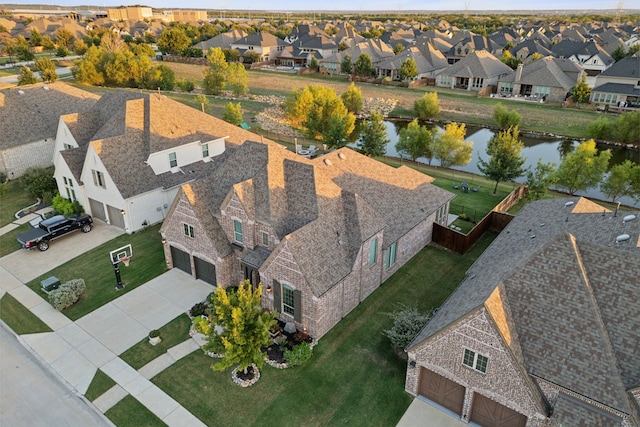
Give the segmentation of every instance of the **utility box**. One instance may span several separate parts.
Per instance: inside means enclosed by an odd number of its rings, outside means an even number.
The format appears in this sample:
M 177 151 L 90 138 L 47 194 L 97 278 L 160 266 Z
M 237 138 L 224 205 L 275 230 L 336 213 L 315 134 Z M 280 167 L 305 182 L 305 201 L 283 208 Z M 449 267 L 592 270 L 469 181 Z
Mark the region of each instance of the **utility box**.
M 46 292 L 49 292 L 56 289 L 60 286 L 60 281 L 57 277 L 53 276 L 52 276 L 41 281 L 42 290 Z

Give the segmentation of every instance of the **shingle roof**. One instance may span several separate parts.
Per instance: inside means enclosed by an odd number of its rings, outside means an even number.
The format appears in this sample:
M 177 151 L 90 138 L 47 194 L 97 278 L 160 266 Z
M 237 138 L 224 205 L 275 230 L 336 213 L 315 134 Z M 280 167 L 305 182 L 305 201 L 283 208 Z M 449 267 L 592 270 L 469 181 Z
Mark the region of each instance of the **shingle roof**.
M 5 149 L 44 139 L 55 138 L 60 115 L 88 111 L 96 102 L 99 96 L 61 82 L 46 84 L 38 84 L 9 89 L 0 91 L 0 149 Z
M 612 83 L 606 83 L 596 87 L 592 91 L 593 93 L 597 92 L 608 93 L 613 93 L 627 95 L 636 96 L 640 96 L 640 88 L 636 88 L 634 84 Z
M 633 56 L 629 56 L 619 60 L 609 68 L 601 73 L 602 76 L 623 77 L 633 79 L 640 80 L 640 56 L 635 55 Z
M 553 412 L 551 419 L 561 426 L 565 425 L 569 426 L 574 425 L 578 425 L 581 427 L 622 427 L 622 419 L 595 407 L 591 405 L 587 405 L 579 400 L 571 397 L 563 393 L 560 393 Z M 579 424 L 576 424 L 576 414 L 580 414 Z
M 516 83 L 524 84 L 560 88 L 569 91 L 577 82 L 574 80 L 563 71 L 558 62 L 562 61 L 572 63 L 575 73 L 579 73 L 579 67 L 570 61 L 554 58 L 550 56 L 542 58 L 523 65 L 522 76 Z M 499 80 L 506 81 L 515 82 L 516 73 Z
M 527 205 L 512 221 L 468 271 L 465 279 L 410 345 L 414 346 L 481 306 L 500 283 L 504 286 L 522 351 L 525 367 L 530 373 L 627 413 L 634 413 L 625 390 L 640 383 L 640 300 L 638 289 L 638 272 L 640 268 L 640 218 L 624 223 L 625 212 L 609 212 L 595 204 L 574 198 L 538 201 Z M 618 244 L 615 237 L 627 233 L 630 239 Z M 566 206 L 568 200 L 579 203 Z
M 480 50 L 471 53 L 459 61 L 442 71 L 442 74 L 457 77 L 463 77 L 492 78 L 504 75 L 512 74 L 513 70 L 490 53 L 484 50 Z

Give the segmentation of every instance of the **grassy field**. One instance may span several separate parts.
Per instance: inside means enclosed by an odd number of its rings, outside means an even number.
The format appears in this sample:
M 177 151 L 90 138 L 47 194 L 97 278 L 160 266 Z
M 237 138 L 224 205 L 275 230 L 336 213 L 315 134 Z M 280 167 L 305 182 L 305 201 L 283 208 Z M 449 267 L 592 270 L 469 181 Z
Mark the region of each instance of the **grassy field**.
M 147 337 L 120 355 L 120 358 L 137 370 L 163 354 L 170 348 L 187 340 L 191 322 L 190 318 L 186 314 L 182 314 L 158 330 L 160 331 L 161 342 L 154 346 L 149 343 Z
M 518 111 L 524 117 L 520 130 L 561 135 L 571 137 L 584 138 L 588 136 L 586 132 L 587 126 L 597 117 L 608 117 L 613 121 L 614 117 L 596 113 L 591 105 L 580 108 L 564 108 L 558 103 L 548 102 L 544 104 L 513 101 L 495 98 L 478 98 L 475 92 L 456 90 L 446 88 L 422 87 L 413 89 L 364 83 L 357 83 L 364 97 L 389 98 L 398 100 L 398 105 L 392 115 L 398 117 L 412 117 L 413 103 L 427 91 L 437 91 L 442 111 L 437 118 L 438 120 L 463 122 L 472 125 L 492 125 L 492 114 L 496 104 L 501 103 L 510 109 Z M 344 92 L 350 83 L 343 77 L 322 77 L 318 75 L 306 75 L 302 76 L 269 71 L 251 70 L 249 74 L 249 82 L 250 93 L 260 95 L 277 95 L 286 96 L 293 90 L 311 84 L 321 84 L 334 88 L 338 94 Z M 203 66 L 166 62 L 176 73 L 176 77 L 192 79 L 200 86 L 202 79 Z
M 72 320 L 76 320 L 114 299 L 132 290 L 166 271 L 166 265 L 160 236 L 158 232 L 160 225 L 156 225 L 130 235 L 123 235 L 91 250 L 76 258 L 52 270 L 33 280 L 27 284 L 30 288 L 46 299 L 46 294 L 41 290 L 40 281 L 47 277 L 54 275 L 63 282 L 76 278 L 84 278 L 87 288 L 83 297 L 75 304 L 62 312 Z M 131 243 L 134 250 L 134 256 L 129 267 L 121 267 L 121 275 L 125 290 L 115 291 L 115 275 L 113 267 L 108 258 L 108 252 L 113 249 Z
M 26 223 L 0 236 L 0 257 L 4 256 L 21 249 L 20 245 L 17 241 L 16 238 L 19 234 L 28 230 L 31 228 L 30 224 Z
M 95 374 L 90 385 L 85 394 L 85 396 L 88 400 L 92 402 L 114 386 L 117 383 L 102 371 L 98 369 Z
M 15 213 L 24 208 L 37 202 L 37 200 L 28 196 L 19 179 L 0 184 L 3 188 L 0 192 L 0 227 L 9 224 L 15 220 Z
M 36 333 L 49 332 L 53 331 L 48 326 L 11 295 L 7 293 L 0 298 L 0 317 L 17 335 Z
M 127 396 L 106 412 L 105 414 L 113 423 L 119 427 L 156 427 L 166 427 L 166 424 L 163 422 L 131 395 L 127 395 Z
M 266 365 L 262 368 L 259 382 L 246 389 L 233 385 L 229 371 L 215 372 L 209 367 L 216 362 L 199 351 L 195 351 L 155 377 L 152 381 L 208 425 L 276 426 L 287 425 L 322 426 L 342 425 L 357 426 L 388 426 L 396 424 L 410 403 L 411 398 L 404 391 L 406 363 L 397 356 L 382 331 L 390 327 L 392 322 L 388 314 L 398 308 L 399 304 L 416 305 L 422 313 L 439 307 L 464 277 L 465 271 L 493 240 L 495 234 L 489 232 L 464 256 L 430 246 L 420 252 L 320 340 L 310 361 L 300 367 L 278 370 Z

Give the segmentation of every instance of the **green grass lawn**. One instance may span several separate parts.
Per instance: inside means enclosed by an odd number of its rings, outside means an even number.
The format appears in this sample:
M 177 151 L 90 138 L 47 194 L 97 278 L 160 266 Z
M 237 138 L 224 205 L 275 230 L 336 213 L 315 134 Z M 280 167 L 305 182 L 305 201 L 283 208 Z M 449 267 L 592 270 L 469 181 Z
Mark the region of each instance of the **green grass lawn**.
M 102 371 L 98 369 L 95 374 L 90 385 L 85 394 L 85 396 L 89 401 L 93 402 L 99 397 L 114 386 L 117 383 Z
M 412 398 L 404 392 L 406 363 L 395 354 L 389 341 L 381 332 L 391 326 L 392 321 L 387 314 L 398 308 L 398 304 L 415 305 L 423 312 L 438 308 L 464 277 L 466 270 L 495 237 L 495 233 L 487 232 L 468 253 L 462 256 L 430 246 L 420 252 L 320 340 L 310 361 L 299 367 L 279 371 L 265 364 L 261 371 L 261 378 L 254 386 L 244 389 L 232 383 L 230 371 L 214 372 L 210 367 L 216 361 L 199 351 L 192 353 L 155 377 L 152 381 L 208 425 L 278 426 L 285 425 L 323 426 L 332 425 L 367 426 L 388 426 L 397 424 Z
M 0 184 L 2 186 L 2 190 L 0 190 L 0 227 L 8 224 L 14 221 L 16 212 L 37 202 L 37 200 L 30 197 L 24 189 L 19 179 L 6 182 L 5 184 Z
M 52 332 L 52 330 L 42 321 L 11 295 L 7 293 L 0 299 L 0 317 L 17 335 L 46 332 Z
M 182 314 L 158 330 L 160 331 L 161 342 L 154 346 L 149 343 L 147 337 L 120 355 L 120 358 L 137 370 L 163 354 L 170 348 L 183 342 L 189 339 L 189 331 L 191 323 L 190 319 L 186 314 Z
M 119 427 L 156 427 L 166 427 L 166 424 L 137 400 L 129 394 L 127 396 L 106 412 L 105 414 L 113 423 Z
M 47 277 L 54 275 L 63 282 L 77 278 L 84 279 L 87 287 L 84 298 L 63 312 L 68 317 L 72 320 L 76 320 L 112 300 L 135 288 L 166 271 L 166 265 L 160 236 L 158 232 L 160 225 L 156 225 L 130 235 L 122 235 L 98 247 L 93 249 L 31 281 L 27 285 L 44 298 L 47 298 L 41 289 L 40 281 Z M 113 267 L 109 260 L 109 251 L 130 243 L 132 245 L 134 256 L 129 267 L 120 266 L 121 276 L 125 289 L 120 291 L 115 290 L 115 275 Z
M 26 223 L 0 236 L 0 257 L 4 256 L 21 249 L 20 245 L 16 239 L 17 235 L 30 229 L 31 227 L 29 223 Z

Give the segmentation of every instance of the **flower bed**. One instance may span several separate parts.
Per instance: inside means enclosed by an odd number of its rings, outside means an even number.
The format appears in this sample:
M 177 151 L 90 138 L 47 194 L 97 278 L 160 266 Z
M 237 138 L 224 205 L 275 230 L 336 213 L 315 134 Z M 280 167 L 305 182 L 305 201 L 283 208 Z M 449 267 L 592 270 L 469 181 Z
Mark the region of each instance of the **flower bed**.
M 235 368 L 232 372 L 232 379 L 234 383 L 242 387 L 248 387 L 254 384 L 259 380 L 260 376 L 260 372 L 255 364 L 248 365 L 253 374 L 251 378 L 245 378 L 247 379 L 242 378 L 244 371 L 238 371 L 238 368 Z

